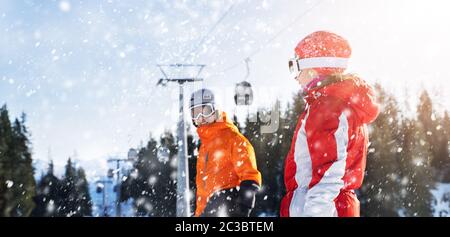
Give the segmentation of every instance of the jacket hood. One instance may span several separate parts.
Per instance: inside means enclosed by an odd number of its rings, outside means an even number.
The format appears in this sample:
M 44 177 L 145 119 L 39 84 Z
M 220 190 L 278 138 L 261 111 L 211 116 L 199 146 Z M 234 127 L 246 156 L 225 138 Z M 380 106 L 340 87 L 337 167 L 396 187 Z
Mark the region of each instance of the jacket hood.
M 331 96 L 339 99 L 350 106 L 360 121 L 367 124 L 373 122 L 379 114 L 379 106 L 375 100 L 375 95 L 373 90 L 366 82 L 355 75 L 349 74 L 345 75 L 331 75 L 319 83 L 319 85 L 310 89 L 311 90 L 306 91 L 305 99 L 309 105 L 314 101 L 322 96 Z

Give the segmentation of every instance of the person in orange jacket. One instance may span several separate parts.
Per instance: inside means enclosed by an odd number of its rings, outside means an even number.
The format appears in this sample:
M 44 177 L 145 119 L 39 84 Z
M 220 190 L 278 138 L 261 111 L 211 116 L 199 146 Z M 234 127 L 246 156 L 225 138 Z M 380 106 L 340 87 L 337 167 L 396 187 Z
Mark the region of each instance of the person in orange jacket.
M 250 143 L 238 130 L 238 129 L 227 116 L 225 112 L 220 112 L 215 108 L 214 95 L 209 89 L 202 89 L 193 93 L 190 100 L 190 109 L 193 123 L 196 127 L 201 143 L 197 160 L 197 165 L 196 184 L 197 188 L 195 217 L 206 217 L 229 216 L 237 217 L 242 216 L 248 217 L 255 204 L 255 196 L 261 185 L 261 175 L 257 168 L 254 150 Z

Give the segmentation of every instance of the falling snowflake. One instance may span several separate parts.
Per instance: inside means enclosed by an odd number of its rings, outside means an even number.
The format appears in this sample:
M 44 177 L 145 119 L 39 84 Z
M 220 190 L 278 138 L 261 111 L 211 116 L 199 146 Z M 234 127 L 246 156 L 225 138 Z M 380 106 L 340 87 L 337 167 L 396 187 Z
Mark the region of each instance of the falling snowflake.
M 65 1 L 60 1 L 59 4 L 59 9 L 64 12 L 69 12 L 71 10 L 71 6 L 70 2 L 63 0 Z
M 11 188 L 14 184 L 14 182 L 10 180 L 8 180 L 4 183 L 6 183 L 7 188 Z
M 148 181 L 150 185 L 151 184 L 152 185 L 156 183 L 157 181 L 157 177 L 155 176 L 151 176 Z

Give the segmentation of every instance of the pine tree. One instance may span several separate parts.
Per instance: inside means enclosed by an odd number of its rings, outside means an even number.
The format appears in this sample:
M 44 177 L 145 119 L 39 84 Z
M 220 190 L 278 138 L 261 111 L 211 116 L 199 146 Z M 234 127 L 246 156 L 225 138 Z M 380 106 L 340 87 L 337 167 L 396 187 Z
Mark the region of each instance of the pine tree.
M 66 165 L 65 169 L 65 173 L 61 183 L 61 187 L 60 194 L 62 197 L 58 207 L 59 208 L 58 213 L 59 211 L 60 216 L 67 217 L 74 216 L 77 212 L 77 205 L 76 201 L 77 195 L 75 187 L 75 180 L 76 170 L 72 163 L 71 157 L 69 158 Z
M 446 110 L 442 119 L 441 117 L 438 127 L 437 127 L 439 139 L 438 152 L 437 156 L 434 161 L 434 165 L 439 167 L 440 174 L 439 181 L 446 183 L 450 183 L 450 156 L 449 152 L 450 148 L 450 119 L 449 115 Z
M 450 133 L 449 135 L 450 127 L 450 121 L 449 116 L 446 110 L 443 117 L 436 117 L 436 126 L 432 135 L 435 142 L 434 147 L 433 158 L 431 161 L 431 166 L 434 170 L 435 174 L 435 178 L 434 178 L 436 182 L 442 182 L 446 183 L 450 182 L 450 156 L 449 152 L 450 142 Z
M 30 144 L 28 137 L 29 135 L 25 123 L 25 115 L 22 113 L 22 120 L 15 119 L 12 125 L 9 119 L 8 111 L 5 104 L 0 110 L 0 162 L 1 166 L 0 187 L 0 216 L 28 216 L 34 207 L 34 203 L 32 198 L 35 194 L 35 179 L 34 181 L 31 153 L 29 148 Z
M 417 106 L 418 127 L 425 136 L 424 142 L 426 142 L 428 151 L 432 155 L 427 162 L 431 165 L 436 169 L 441 169 L 441 160 L 439 156 L 439 143 L 437 133 L 437 129 L 438 124 L 435 112 L 433 109 L 432 102 L 426 90 L 421 92 L 418 108 Z
M 53 161 L 50 161 L 49 167 L 47 173 L 41 177 L 40 181 L 38 182 L 37 187 L 36 196 L 34 197 L 34 201 L 36 205 L 31 215 L 37 217 L 54 217 L 58 216 L 57 207 L 61 202 L 60 192 L 60 188 L 61 182 L 54 174 L 54 168 Z
M 432 174 L 429 163 L 429 159 L 432 155 L 426 140 L 426 133 L 418 127 L 416 121 L 405 119 L 402 128 L 402 141 L 401 162 L 399 172 L 401 178 L 400 182 L 401 188 L 396 192 L 400 194 L 401 206 L 400 211 L 406 216 L 431 216 L 432 214 L 431 204 L 432 200 L 430 189 L 434 187 L 432 178 Z
M 158 180 L 158 163 L 166 163 L 168 160 L 163 160 L 159 161 L 157 156 L 158 150 L 158 145 L 156 140 L 151 136 L 146 147 L 141 148 L 138 153 L 138 158 L 133 165 L 134 169 L 130 174 L 122 185 L 122 201 L 132 198 L 134 207 L 136 210 L 136 216 L 155 216 L 155 205 L 158 201 L 156 197 L 158 192 L 155 189 L 155 184 Z
M 177 198 L 176 181 L 176 174 L 177 170 L 176 161 L 178 150 L 177 142 L 175 142 L 175 137 L 168 130 L 160 137 L 160 144 L 161 148 L 165 148 L 170 151 L 169 156 L 169 161 L 165 163 L 159 162 L 158 167 L 158 183 L 154 187 L 162 191 L 158 193 L 158 197 L 159 203 L 156 204 L 159 206 L 156 216 L 170 217 L 176 215 L 176 202 Z
M 36 204 L 36 207 L 33 211 L 32 216 L 47 216 L 52 217 L 56 216 L 61 217 L 73 217 L 92 216 L 92 202 L 89 191 L 89 184 L 86 178 L 85 172 L 83 168 L 76 168 L 73 163 L 71 158 L 69 158 L 65 168 L 65 173 L 61 181 L 54 174 L 53 162 L 50 162 L 47 174 L 43 175 L 38 183 L 37 194 L 33 199 Z
M 0 216 L 7 216 L 6 210 L 8 205 L 11 198 L 11 194 L 8 190 L 9 181 L 7 182 L 11 175 L 9 170 L 11 166 L 9 163 L 10 161 L 7 154 L 9 141 L 12 136 L 11 126 L 7 109 L 5 104 L 0 109 Z
M 398 175 L 400 163 L 398 152 L 401 148 L 400 135 L 399 111 L 397 101 L 383 90 L 380 85 L 376 85 L 375 90 L 377 94 L 378 102 L 381 106 L 381 110 L 377 119 L 369 127 L 369 139 L 370 143 L 367 156 L 366 171 L 362 186 L 358 193 L 358 197 L 361 203 L 361 216 L 397 216 L 401 214 L 397 211 L 401 206 L 397 191 L 401 188 L 399 181 L 403 178 Z
M 151 173 L 151 169 L 155 167 L 154 163 L 157 159 L 157 143 L 154 139 L 150 139 L 146 147 L 140 150 L 137 163 L 135 164 L 138 175 L 134 183 L 134 187 L 135 191 L 134 196 L 134 204 L 136 208 L 138 216 L 150 216 L 153 210 L 153 206 L 151 201 L 154 196 L 154 191 L 150 187 L 150 183 L 155 179 L 150 179 Z
M 77 212 L 79 216 L 92 216 L 92 202 L 91 197 L 89 191 L 89 184 L 86 177 L 84 169 L 80 167 L 77 171 L 76 180 L 75 186 L 77 191 L 78 196 L 77 197 Z
M 26 115 L 22 113 L 20 122 L 17 118 L 14 122 L 13 129 L 13 142 L 16 149 L 16 162 L 20 164 L 21 169 L 15 169 L 15 180 L 18 185 L 17 196 L 17 208 L 14 215 L 17 216 L 29 216 L 34 207 L 34 203 L 32 199 L 35 194 L 35 189 L 36 183 L 34 177 L 34 169 L 32 165 L 32 160 L 30 148 L 30 143 L 28 138 L 29 134 L 27 129 L 25 125 L 26 119 Z

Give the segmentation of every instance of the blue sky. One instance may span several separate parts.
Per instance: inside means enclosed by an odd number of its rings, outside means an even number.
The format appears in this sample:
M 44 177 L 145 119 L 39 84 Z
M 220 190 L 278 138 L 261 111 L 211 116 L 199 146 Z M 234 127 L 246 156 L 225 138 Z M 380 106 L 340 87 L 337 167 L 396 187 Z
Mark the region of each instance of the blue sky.
M 244 79 L 246 69 L 243 60 L 250 55 L 250 81 L 254 86 L 255 104 L 250 108 L 254 110 L 259 106 L 271 106 L 277 97 L 285 104 L 300 87 L 289 77 L 287 65 L 297 41 L 315 30 L 329 30 L 342 35 L 350 41 L 353 51 L 349 70 L 358 73 L 370 83 L 378 82 L 401 99 L 407 98 L 413 110 L 421 88 L 429 89 L 439 111 L 450 110 L 449 85 L 448 57 L 450 50 L 450 17 L 447 13 L 449 5 L 445 0 L 387 1 L 364 0 L 320 1 L 288 0 L 184 1 L 120 1 L 116 0 L 94 1 L 74 1 L 0 0 L 0 103 L 7 103 L 13 117 L 24 111 L 28 116 L 28 125 L 32 134 L 34 159 L 47 163 L 49 150 L 60 173 L 68 156 L 75 156 L 91 177 L 102 174 L 106 167 L 105 159 L 112 154 L 125 155 L 129 147 L 135 147 L 148 139 L 150 132 L 156 135 L 167 129 L 174 130 L 176 125 L 177 98 L 178 88 L 174 85 L 164 88 L 154 86 L 161 75 L 155 65 L 159 63 L 204 63 L 208 65 L 201 75 L 206 81 L 186 87 L 186 93 L 203 86 L 215 89 L 222 108 L 231 114 L 235 109 L 232 97 L 235 83 Z M 196 49 L 194 57 L 188 57 L 192 49 Z M 213 28 L 223 15 L 222 21 Z

